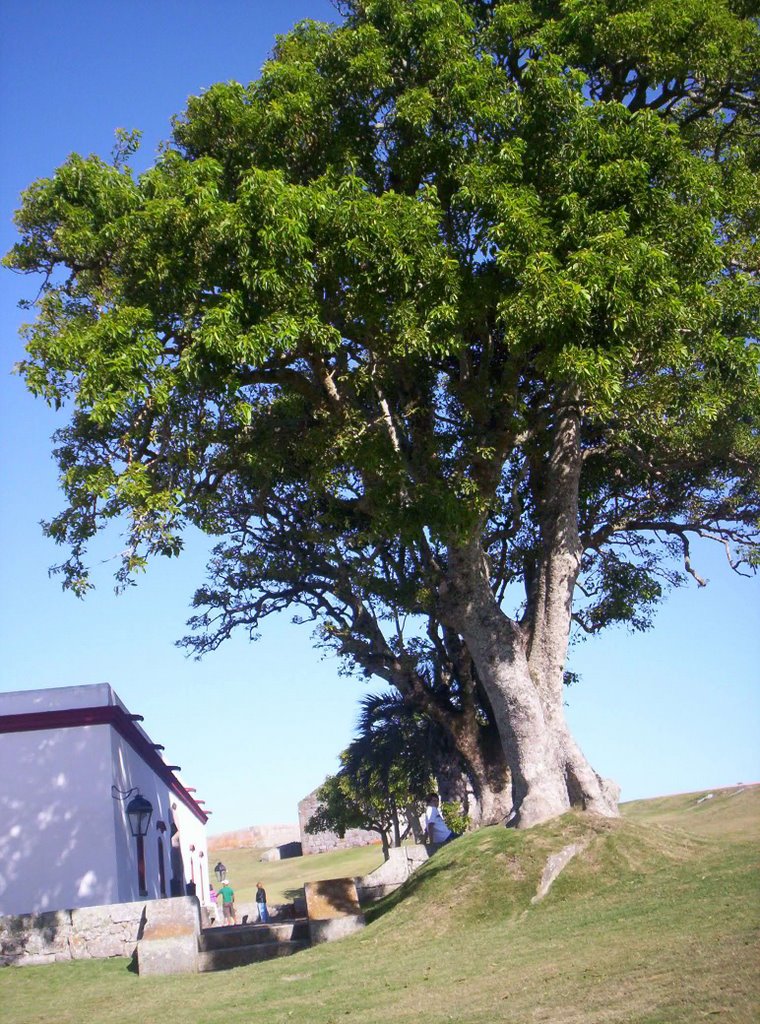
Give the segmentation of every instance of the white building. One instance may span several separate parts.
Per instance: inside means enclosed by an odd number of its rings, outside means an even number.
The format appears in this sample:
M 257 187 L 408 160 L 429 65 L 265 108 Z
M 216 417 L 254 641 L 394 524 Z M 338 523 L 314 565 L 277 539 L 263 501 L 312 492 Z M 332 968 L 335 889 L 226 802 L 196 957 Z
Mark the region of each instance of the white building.
M 107 683 L 0 694 L 0 916 L 128 902 L 196 892 L 203 903 L 208 899 L 209 873 L 206 833 L 207 813 L 160 755 L 161 747 L 154 744 Z M 145 837 L 134 837 L 126 811 L 138 795 L 151 804 L 152 810 Z

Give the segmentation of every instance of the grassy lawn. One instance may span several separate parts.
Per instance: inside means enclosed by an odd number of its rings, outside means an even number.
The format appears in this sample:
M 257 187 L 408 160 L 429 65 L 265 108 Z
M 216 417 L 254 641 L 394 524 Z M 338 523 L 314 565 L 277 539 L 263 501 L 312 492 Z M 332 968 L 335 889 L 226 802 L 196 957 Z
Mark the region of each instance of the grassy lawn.
M 699 794 L 652 802 L 649 817 L 644 804 L 627 805 L 623 819 L 611 822 L 570 814 L 556 822 L 523 833 L 492 827 L 442 848 L 403 888 L 372 909 L 365 931 L 341 942 L 319 946 L 291 958 L 209 975 L 142 979 L 129 972 L 125 960 L 78 962 L 0 971 L 0 1019 L 18 1024 L 94 1022 L 128 1024 L 146 1021 L 267 1024 L 407 1021 L 532 1024 L 690 1024 L 704 1020 L 756 1024 L 760 1007 L 758 943 L 760 908 L 756 838 L 760 832 L 760 786 L 697 804 Z M 530 902 L 547 857 L 573 840 L 587 844 L 540 903 Z M 297 871 L 294 861 L 261 866 L 253 859 L 254 874 L 273 869 Z M 235 882 L 233 854 L 225 862 Z M 303 858 L 302 867 L 319 858 Z
M 211 858 L 215 862 L 219 859 L 224 863 L 236 894 L 238 903 L 254 901 L 257 882 L 261 881 L 266 889 L 269 902 L 275 904 L 290 902 L 302 889 L 305 882 L 338 877 L 353 877 L 369 873 L 383 863 L 382 851 L 379 844 L 359 848 L 263 863 L 258 859 L 263 851 L 258 849 L 235 849 L 215 851 Z

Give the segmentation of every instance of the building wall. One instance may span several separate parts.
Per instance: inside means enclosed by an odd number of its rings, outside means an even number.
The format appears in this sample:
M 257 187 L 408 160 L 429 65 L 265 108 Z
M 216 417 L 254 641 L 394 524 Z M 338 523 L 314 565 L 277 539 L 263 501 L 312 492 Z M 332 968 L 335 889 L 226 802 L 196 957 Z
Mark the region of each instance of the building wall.
M 213 876 L 213 866 L 209 868 L 206 827 L 180 800 L 173 798 L 171 806 L 178 832 L 179 848 L 182 859 L 185 883 L 194 883 L 198 899 L 204 904 L 209 904 L 209 875 Z
M 117 902 L 122 898 L 116 870 L 117 862 L 112 804 L 110 797 L 111 773 L 110 726 L 92 726 L 5 734 L 0 737 L 0 915 L 35 913 L 66 907 L 73 908 Z
M 0 694 L 0 916 L 30 914 L 183 895 L 189 882 L 195 881 L 200 901 L 208 901 L 208 856 L 204 822 L 200 810 L 175 775 L 169 772 L 149 739 L 107 684 Z M 126 811 L 131 791 L 139 790 L 155 808 L 144 844 L 145 890 L 140 892 L 137 841 L 131 834 Z M 111 724 L 100 722 L 41 728 L 14 723 L 11 716 L 33 716 L 38 712 L 55 712 L 57 720 L 71 721 L 70 711 L 82 709 L 85 722 L 97 717 L 89 709 L 104 709 Z
M 205 826 L 185 804 L 166 785 L 119 734 L 112 731 L 113 785 L 123 793 L 138 787 L 141 794 L 150 801 L 154 808 L 144 846 L 147 897 L 153 899 L 184 894 L 188 883 L 195 882 L 200 902 L 208 902 L 208 858 Z M 117 861 L 119 865 L 119 902 L 129 902 L 141 899 L 138 882 L 137 843 L 130 831 L 126 813 L 128 800 L 112 800 Z M 164 891 L 161 890 L 161 848 L 163 852 Z
M 4 715 L 84 708 L 103 705 L 117 704 L 123 706 L 108 683 L 75 686 L 55 687 L 30 691 L 16 691 L 0 693 L 0 715 Z
M 138 900 L 144 895 L 152 899 L 170 895 L 171 866 L 170 861 L 169 802 L 167 789 L 121 735 L 111 730 L 112 777 L 109 782 L 108 795 L 111 802 L 119 883 L 118 902 L 128 902 Z M 147 835 L 144 840 L 146 894 L 140 894 L 138 870 L 138 842 L 131 834 L 126 811 L 130 798 L 113 799 L 113 792 L 118 791 L 117 795 L 129 793 L 136 788 L 154 807 Z M 161 836 L 164 848 L 164 893 L 161 892 L 161 879 L 157 840 Z M 162 821 L 168 826 L 165 834 L 158 831 L 157 824 Z

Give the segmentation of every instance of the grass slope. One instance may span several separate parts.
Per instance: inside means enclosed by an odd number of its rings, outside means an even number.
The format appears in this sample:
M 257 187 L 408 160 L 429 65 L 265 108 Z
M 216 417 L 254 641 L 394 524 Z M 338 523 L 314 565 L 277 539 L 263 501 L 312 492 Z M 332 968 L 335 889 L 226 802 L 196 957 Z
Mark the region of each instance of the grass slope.
M 630 802 L 622 805 L 621 809 L 626 818 L 672 825 L 699 834 L 727 838 L 731 837 L 760 840 L 760 785 L 746 785 Z
M 266 889 L 269 902 L 275 904 L 290 902 L 302 889 L 305 882 L 338 877 L 354 877 L 369 873 L 383 863 L 382 850 L 378 844 L 359 848 L 335 851 L 329 853 L 262 863 L 258 860 L 262 851 L 258 849 L 234 849 L 217 851 L 213 856 L 225 864 L 239 904 L 255 900 L 256 882 L 261 881 Z
M 17 1024 L 93 1022 L 100 1024 L 215 1022 L 262 1024 L 405 1021 L 532 1024 L 685 1024 L 705 1020 L 755 1024 L 760 1006 L 757 947 L 760 920 L 756 836 L 760 825 L 760 786 L 697 804 L 702 793 L 656 801 L 628 805 L 621 820 L 608 821 L 572 814 L 524 833 L 492 827 L 444 847 L 398 891 L 372 910 L 365 931 L 342 942 L 320 946 L 288 959 L 210 975 L 142 979 L 127 971 L 125 960 L 71 963 L 0 972 L 0 1019 Z M 542 902 L 531 902 L 548 856 L 572 841 L 586 843 L 585 850 L 570 862 Z

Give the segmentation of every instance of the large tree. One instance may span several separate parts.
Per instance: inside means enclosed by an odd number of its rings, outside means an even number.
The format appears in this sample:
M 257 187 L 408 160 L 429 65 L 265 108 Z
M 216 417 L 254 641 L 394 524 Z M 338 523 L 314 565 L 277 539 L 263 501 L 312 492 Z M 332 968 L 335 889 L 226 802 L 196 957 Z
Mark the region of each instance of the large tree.
M 7 259 L 12 267 L 46 275 L 22 368 L 31 391 L 73 411 L 56 444 L 68 506 L 46 529 L 71 552 L 60 571 L 77 594 L 87 589 L 85 547 L 100 526 L 125 517 L 130 525 L 120 580 L 127 581 L 154 553 L 176 554 L 187 523 L 220 537 L 208 585 L 196 594 L 199 652 L 282 607 L 304 607 L 329 645 L 440 716 L 495 794 L 509 776 L 516 824 L 528 826 L 576 806 L 615 815 L 615 793 L 588 764 L 563 720 L 563 680 L 571 625 L 592 634 L 617 621 L 645 628 L 665 587 L 700 576 L 690 554 L 696 536 L 723 543 L 733 570 L 754 563 L 758 549 L 758 382 L 756 346 L 758 31 L 748 0 L 359 0 L 340 4 L 342 25 L 302 24 L 278 42 L 273 58 L 252 85 L 222 84 L 191 100 L 155 166 L 138 177 L 129 171 L 126 135 L 113 163 L 76 156 L 27 191 L 17 220 L 23 237 Z M 497 779 L 488 779 L 475 762 L 498 736 Z
M 217 547 L 210 564 L 210 584 L 197 591 L 193 602 L 204 610 L 190 621 L 195 631 L 182 642 L 199 656 L 219 646 L 236 628 L 245 628 L 254 635 L 262 619 L 275 610 L 300 605 L 300 619 L 317 622 L 316 643 L 337 652 L 346 668 L 384 679 L 396 688 L 410 712 L 423 714 L 431 723 L 439 740 L 438 767 L 448 763 L 448 777 L 443 787 L 447 794 L 464 802 L 474 823 L 489 824 L 505 819 L 512 807 L 509 770 L 489 702 L 464 643 L 456 633 L 437 621 L 429 602 L 419 600 L 420 581 L 413 548 L 392 538 L 370 545 L 362 538 L 361 516 L 347 519 L 343 506 L 333 524 L 334 502 L 301 500 L 290 490 L 286 506 L 278 489 L 274 504 L 268 500 L 266 514 L 252 510 L 248 493 L 225 504 L 238 512 L 225 520 L 228 539 Z

